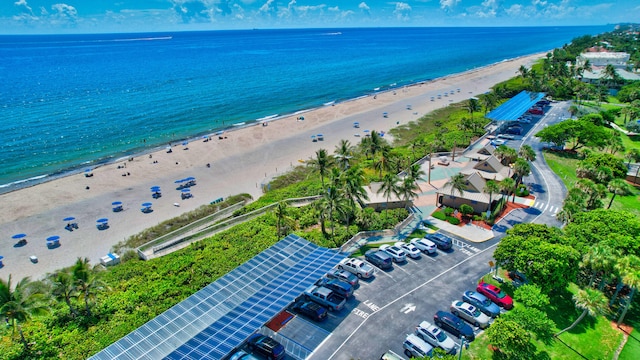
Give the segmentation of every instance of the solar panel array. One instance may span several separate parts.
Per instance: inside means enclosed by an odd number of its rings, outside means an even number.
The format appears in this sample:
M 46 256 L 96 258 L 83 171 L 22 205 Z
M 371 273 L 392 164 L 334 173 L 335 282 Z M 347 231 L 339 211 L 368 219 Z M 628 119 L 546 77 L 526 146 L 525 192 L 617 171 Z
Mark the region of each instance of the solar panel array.
M 253 258 L 98 353 L 91 359 L 220 359 L 226 356 L 265 323 L 281 311 L 307 288 L 344 258 L 345 254 L 315 245 L 295 235 L 291 234 Z
M 535 104 L 543 98 L 545 94 L 534 92 L 523 91 L 518 94 L 497 108 L 487 114 L 486 117 L 495 121 L 515 121 Z

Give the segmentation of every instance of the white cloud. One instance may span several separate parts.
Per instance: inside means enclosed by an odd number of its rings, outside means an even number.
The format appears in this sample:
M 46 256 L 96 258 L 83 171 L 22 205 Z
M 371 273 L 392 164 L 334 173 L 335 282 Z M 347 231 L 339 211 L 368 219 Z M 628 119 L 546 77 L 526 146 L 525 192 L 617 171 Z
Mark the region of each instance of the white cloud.
M 274 0 L 267 0 L 267 2 L 262 5 L 259 9 L 260 12 L 269 13 L 270 13 L 276 10 L 276 6 L 272 6 L 274 2 Z
M 339 6 L 334 6 L 336 7 L 328 7 L 327 10 L 332 12 L 336 12 L 340 11 Z
M 458 4 L 461 0 L 440 0 L 440 8 L 448 12 L 449 11 Z
M 52 4 L 51 9 L 55 12 L 51 15 L 61 21 L 74 22 L 77 20 L 77 16 L 78 14 L 76 8 L 67 4 L 60 3 L 56 4 Z
M 410 5 L 408 3 L 400 2 L 396 2 L 396 6 L 393 12 L 396 16 L 398 20 L 402 20 L 404 21 L 409 20 L 410 14 L 412 9 Z
M 359 9 L 365 14 L 369 16 L 371 15 L 370 12 L 370 8 L 365 2 L 361 2 L 358 6 Z

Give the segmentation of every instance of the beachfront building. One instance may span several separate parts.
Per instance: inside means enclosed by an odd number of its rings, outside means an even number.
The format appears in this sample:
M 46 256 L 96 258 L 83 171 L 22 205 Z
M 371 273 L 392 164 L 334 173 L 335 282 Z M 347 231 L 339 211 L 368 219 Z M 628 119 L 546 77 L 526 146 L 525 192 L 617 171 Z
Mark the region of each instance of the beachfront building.
M 451 185 L 445 185 L 436 192 L 437 196 L 437 206 L 444 206 L 458 209 L 463 204 L 469 205 L 473 208 L 475 213 L 481 213 L 486 211 L 489 209 L 490 201 L 490 196 L 483 191 L 486 185 L 486 181 L 479 172 L 472 172 L 469 174 L 465 174 L 465 183 L 466 187 L 462 193 L 455 189 L 453 189 Z M 496 198 L 494 193 L 494 198 Z
M 636 81 L 640 80 L 640 75 L 631 71 L 629 62 L 630 54 L 623 52 L 610 52 L 603 48 L 591 48 L 579 55 L 576 60 L 576 67 L 584 68 L 585 64 L 589 63 L 591 69 L 584 71 L 581 75 L 581 81 L 587 83 L 600 83 L 605 76 L 605 71 L 606 67 L 612 65 L 620 78 L 626 81 Z
M 482 161 L 487 159 L 493 155 L 495 151 L 496 148 L 492 145 L 488 143 L 483 147 L 478 149 L 477 151 L 466 154 L 464 155 L 474 161 Z
M 512 173 L 510 167 L 502 164 L 498 158 L 492 155 L 478 162 L 472 162 L 466 167 L 461 170 L 461 173 L 467 176 L 477 173 L 485 180 L 493 180 L 498 182 L 503 180 L 506 178 L 511 177 Z
M 376 211 L 381 211 L 387 209 L 392 209 L 409 207 L 413 206 L 411 200 L 405 200 L 401 198 L 396 194 L 392 194 L 387 198 L 383 192 L 378 193 L 383 183 L 377 182 L 373 182 L 366 186 L 365 189 L 369 200 L 364 200 L 364 206 L 372 208 Z

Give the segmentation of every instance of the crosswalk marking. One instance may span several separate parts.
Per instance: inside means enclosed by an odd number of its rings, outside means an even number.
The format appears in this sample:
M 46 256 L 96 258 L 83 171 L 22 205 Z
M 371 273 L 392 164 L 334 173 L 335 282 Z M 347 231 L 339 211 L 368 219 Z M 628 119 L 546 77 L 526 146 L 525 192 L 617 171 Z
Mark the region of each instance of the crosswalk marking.
M 561 208 L 557 206 L 551 206 L 551 204 L 543 202 L 536 202 L 531 206 L 533 207 L 540 210 L 542 212 L 544 212 L 549 211 L 550 213 L 557 214 Z

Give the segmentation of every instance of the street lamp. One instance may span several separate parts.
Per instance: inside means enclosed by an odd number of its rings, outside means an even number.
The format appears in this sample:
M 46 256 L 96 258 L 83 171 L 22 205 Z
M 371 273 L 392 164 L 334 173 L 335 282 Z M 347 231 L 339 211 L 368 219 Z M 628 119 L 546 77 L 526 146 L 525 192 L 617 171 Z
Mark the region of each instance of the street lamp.
M 463 345 L 465 349 L 469 349 L 469 342 L 467 342 L 465 336 L 461 336 L 460 339 L 460 350 L 458 358 L 458 360 L 461 360 L 463 347 Z

